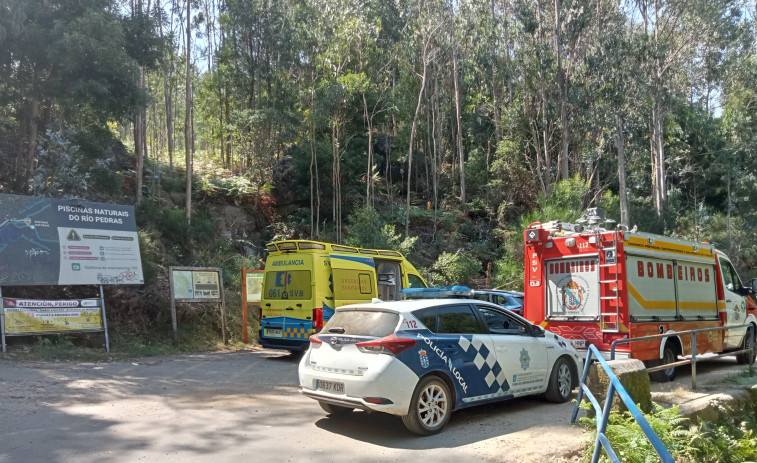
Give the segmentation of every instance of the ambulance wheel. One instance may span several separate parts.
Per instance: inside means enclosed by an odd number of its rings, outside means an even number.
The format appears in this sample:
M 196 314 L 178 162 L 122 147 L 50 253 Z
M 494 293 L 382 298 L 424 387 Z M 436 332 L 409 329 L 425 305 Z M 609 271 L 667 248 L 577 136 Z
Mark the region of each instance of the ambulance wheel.
M 431 435 L 440 432 L 449 420 L 452 407 L 450 391 L 446 383 L 441 379 L 435 376 L 427 376 L 419 382 L 413 394 L 408 414 L 402 417 L 403 423 L 410 432 L 420 435 Z
M 347 407 L 335 405 L 321 401 L 318 402 L 321 407 L 327 414 L 337 416 L 344 416 L 349 414 L 355 409 Z
M 549 381 L 548 389 L 545 393 L 545 397 L 548 401 L 558 403 L 566 402 L 570 397 L 572 391 L 573 379 L 573 373 L 567 360 L 563 357 L 558 359 L 555 363 Z
M 663 383 L 666 382 L 670 382 L 674 380 L 676 376 L 676 366 L 668 368 L 650 373 L 650 378 L 655 381 Z M 672 346 L 665 346 L 663 353 L 663 359 L 652 362 L 650 363 L 655 366 L 667 364 L 675 362 L 677 358 L 676 352 Z
M 754 325 L 752 330 L 748 330 L 742 342 L 741 349 L 749 349 L 749 352 L 740 353 L 736 355 L 737 363 L 740 364 L 752 365 L 755 361 L 755 359 L 757 352 L 755 349 L 755 340 Z

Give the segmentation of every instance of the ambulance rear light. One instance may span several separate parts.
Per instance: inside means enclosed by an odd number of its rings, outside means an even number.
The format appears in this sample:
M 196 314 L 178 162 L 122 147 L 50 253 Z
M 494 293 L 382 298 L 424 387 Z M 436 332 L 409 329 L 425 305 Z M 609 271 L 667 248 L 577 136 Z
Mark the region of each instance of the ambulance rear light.
M 395 356 L 408 349 L 416 345 L 417 341 L 413 339 L 403 338 L 398 337 L 393 334 L 379 339 L 358 343 L 356 345 L 361 352 L 370 353 L 394 355 Z
M 275 244 L 267 244 L 266 247 L 267 251 L 272 252 L 278 251 L 277 250 L 277 248 Z
M 326 249 L 324 244 L 316 243 L 309 243 L 305 242 L 307 243 L 299 243 L 299 249 L 302 250 L 315 249 L 322 250 Z
M 282 251 L 291 250 L 296 250 L 297 248 L 297 243 L 293 242 L 280 242 L 282 243 L 277 243 L 278 249 Z
M 321 308 L 314 308 L 312 314 L 312 325 L 314 329 L 320 330 L 323 326 L 323 309 Z

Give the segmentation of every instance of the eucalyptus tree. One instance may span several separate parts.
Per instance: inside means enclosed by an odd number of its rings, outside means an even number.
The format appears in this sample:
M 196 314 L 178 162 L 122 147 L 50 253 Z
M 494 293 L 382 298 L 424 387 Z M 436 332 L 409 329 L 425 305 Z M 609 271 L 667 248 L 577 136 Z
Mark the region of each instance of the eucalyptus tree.
M 14 159 L 3 163 L 3 170 L 16 166 L 14 175 L 18 189 L 23 190 L 22 184 L 34 177 L 37 163 L 37 143 L 40 130 L 44 130 L 54 121 L 58 121 L 60 126 L 75 126 L 81 121 L 80 131 L 90 126 L 104 127 L 107 121 L 120 119 L 135 112 L 138 107 L 145 105 L 147 96 L 139 84 L 139 66 L 141 58 L 132 46 L 138 38 L 126 24 L 116 2 L 112 0 L 91 0 L 85 1 L 63 0 L 4 0 L 5 7 L 0 25 L 4 39 L 0 43 L 0 72 L 3 77 L 2 100 L 17 123 L 13 136 L 16 149 Z
M 655 210 L 658 216 L 662 215 L 667 196 L 664 120 L 670 109 L 671 98 L 680 83 L 678 77 L 682 64 L 703 58 L 699 54 L 704 48 L 699 46 L 704 42 L 713 42 L 714 38 L 731 28 L 740 18 L 737 0 L 637 0 L 635 4 L 637 8 L 637 14 L 632 14 L 630 18 L 638 18 L 640 28 L 647 40 L 645 68 L 648 74 L 651 87 L 651 116 L 652 138 L 651 143 L 652 177 L 652 190 Z

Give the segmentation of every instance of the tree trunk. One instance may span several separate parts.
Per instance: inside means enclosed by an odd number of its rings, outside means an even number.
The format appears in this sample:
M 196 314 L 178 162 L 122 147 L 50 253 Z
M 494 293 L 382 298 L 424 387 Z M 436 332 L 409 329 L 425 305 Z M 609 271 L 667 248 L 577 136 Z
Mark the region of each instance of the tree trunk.
M 418 115 L 419 113 L 426 84 L 427 66 L 427 53 L 428 41 L 423 46 L 423 52 L 422 57 L 423 65 L 423 69 L 421 77 L 421 83 L 416 107 L 411 127 L 409 146 L 407 181 L 406 208 L 405 215 L 405 236 L 409 236 L 409 225 L 410 205 L 412 169 L 412 163 L 414 140 L 416 132 Z
M 460 93 L 458 81 L 457 61 L 457 44 L 456 37 L 454 37 L 455 29 L 453 26 L 452 30 L 453 36 L 453 74 L 455 97 L 456 110 L 457 140 L 457 148 L 460 165 L 460 195 L 461 204 L 466 204 L 465 172 L 465 164 L 462 139 L 461 114 L 460 99 Z
M 620 218 L 621 223 L 629 227 L 631 226 L 630 221 L 630 211 L 627 194 L 626 173 L 625 152 L 624 123 L 622 116 L 616 113 L 616 144 L 618 160 L 618 167 L 620 206 L 621 217 Z
M 561 136 L 561 145 L 560 154 L 558 155 L 559 177 L 565 179 L 569 179 L 568 140 L 567 101 L 567 85 L 565 71 L 563 67 L 562 60 L 561 25 L 560 12 L 561 0 L 554 0 L 555 23 L 554 27 L 555 49 L 557 60 L 557 75 L 558 87 L 560 95 L 560 114 Z
M 185 100 L 186 104 L 185 117 L 185 150 L 186 172 L 186 183 L 185 187 L 186 197 L 185 215 L 188 224 L 191 222 L 192 200 L 192 157 L 193 141 L 192 124 L 193 114 L 191 67 L 191 5 L 190 0 L 186 0 L 186 5 L 186 61 L 185 84 Z
M 144 125 L 142 120 L 143 116 L 143 110 L 140 108 L 135 116 L 134 123 L 134 143 L 136 162 L 135 170 L 136 180 L 136 203 L 140 205 L 142 198 L 144 162 L 143 139 L 145 138 L 144 129 Z M 140 87 L 143 87 L 144 81 L 144 68 L 140 66 Z
M 36 156 L 36 152 L 38 133 L 38 123 L 37 118 L 39 113 L 40 103 L 36 98 L 31 101 L 31 106 L 29 122 L 29 138 L 26 167 L 27 175 L 27 185 L 30 185 L 30 181 L 34 177 L 36 168 L 35 166 L 37 157 Z

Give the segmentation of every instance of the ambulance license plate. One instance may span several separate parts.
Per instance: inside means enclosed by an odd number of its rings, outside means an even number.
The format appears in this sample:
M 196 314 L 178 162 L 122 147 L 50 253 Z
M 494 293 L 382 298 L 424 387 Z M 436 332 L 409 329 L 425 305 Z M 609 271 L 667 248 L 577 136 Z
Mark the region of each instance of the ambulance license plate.
M 582 339 L 572 339 L 570 341 L 574 348 L 586 348 L 586 340 Z
M 274 337 L 282 337 L 282 329 L 280 328 L 266 328 L 265 331 L 265 336 Z
M 316 389 L 321 391 L 328 392 L 343 394 L 344 392 L 344 384 L 340 382 L 327 381 L 323 380 L 316 380 Z

